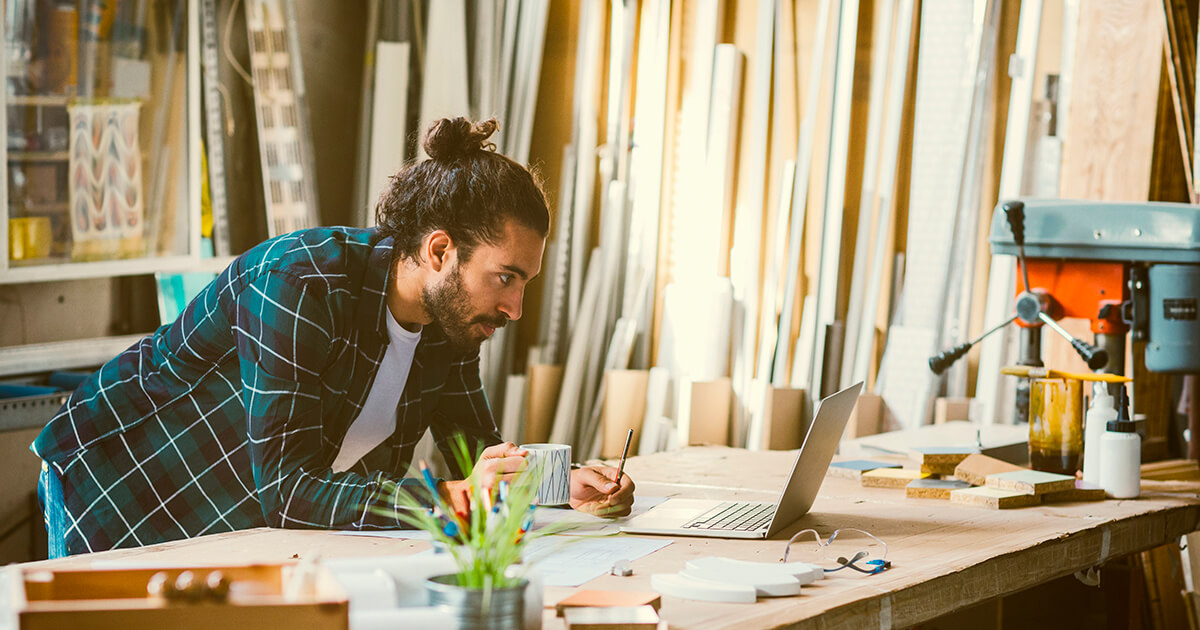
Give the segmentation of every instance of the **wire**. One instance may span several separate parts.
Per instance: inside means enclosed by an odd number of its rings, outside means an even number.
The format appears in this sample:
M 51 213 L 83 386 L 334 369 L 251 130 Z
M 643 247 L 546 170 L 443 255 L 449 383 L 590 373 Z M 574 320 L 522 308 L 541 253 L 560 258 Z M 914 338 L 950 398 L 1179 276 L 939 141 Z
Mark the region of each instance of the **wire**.
M 253 86 L 253 82 L 250 75 L 241 64 L 237 61 L 232 52 L 230 45 L 231 35 L 234 16 L 235 16 L 241 0 L 233 0 L 230 10 L 227 16 L 223 37 L 222 47 L 224 55 L 231 65 L 235 70 L 247 84 Z

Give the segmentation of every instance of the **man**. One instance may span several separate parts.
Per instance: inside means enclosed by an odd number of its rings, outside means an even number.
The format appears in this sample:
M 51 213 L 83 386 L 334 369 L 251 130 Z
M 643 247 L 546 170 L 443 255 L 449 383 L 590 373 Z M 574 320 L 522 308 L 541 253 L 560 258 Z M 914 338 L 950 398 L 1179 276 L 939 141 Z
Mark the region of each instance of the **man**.
M 523 452 L 500 438 L 480 385 L 478 351 L 481 342 L 521 313 L 524 288 L 538 273 L 550 218 L 543 193 L 529 172 L 485 144 L 498 124 L 460 119 L 435 122 L 424 145 L 431 159 L 400 171 L 377 206 L 378 229 L 313 228 L 268 240 L 240 257 L 196 297 L 178 318 L 109 362 L 82 384 L 31 446 L 44 463 L 39 491 L 46 514 L 52 556 L 133 546 L 257 526 L 358 529 L 403 527 L 403 522 L 374 508 L 394 507 L 381 488 L 390 480 L 414 488 L 417 480 L 403 479 L 418 440 L 428 428 L 445 454 L 455 433 L 485 450 L 471 472 L 488 484 L 524 468 Z M 628 514 L 635 484 L 611 468 L 591 467 L 571 472 L 571 506 L 601 516 Z M 438 482 L 443 497 L 461 506 L 466 480 Z

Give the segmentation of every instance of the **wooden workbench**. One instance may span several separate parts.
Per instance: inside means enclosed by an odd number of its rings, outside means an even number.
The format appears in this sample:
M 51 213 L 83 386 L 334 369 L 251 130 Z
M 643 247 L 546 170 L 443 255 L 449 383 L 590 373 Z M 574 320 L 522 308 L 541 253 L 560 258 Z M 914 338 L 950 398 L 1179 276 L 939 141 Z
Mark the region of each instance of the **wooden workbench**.
M 1159 546 L 1200 528 L 1200 499 L 1190 485 L 1171 486 L 1172 493 L 1143 488 L 1143 496 L 1136 500 L 1050 505 L 1000 512 L 930 499 L 906 499 L 902 490 L 861 488 L 855 481 L 828 477 L 810 513 L 771 541 L 739 541 L 680 537 L 670 546 L 634 562 L 634 577 L 602 576 L 585 585 L 590 588 L 648 590 L 651 573 L 679 571 L 689 558 L 716 555 L 763 561 L 779 560 L 787 537 L 799 529 L 814 528 L 826 536 L 837 528 L 850 527 L 866 530 L 886 542 L 893 569 L 871 576 L 842 571 L 804 590 L 801 596 L 761 600 L 756 604 L 717 604 L 664 597 L 661 613 L 671 628 L 903 628 L 1104 563 L 1110 559 Z M 399 554 L 424 550 L 429 543 L 365 537 L 337 536 L 327 532 L 258 529 L 40 563 L 46 566 L 81 567 L 98 558 L 171 562 L 277 562 L 318 550 L 326 557 Z M 781 488 L 794 456 L 793 452 L 748 452 L 730 448 L 705 447 L 630 459 L 625 470 L 637 481 L 639 495 L 774 500 L 767 487 Z M 566 594 L 570 589 L 547 589 L 548 604 Z M 546 612 L 547 628 L 562 627 L 550 611 Z

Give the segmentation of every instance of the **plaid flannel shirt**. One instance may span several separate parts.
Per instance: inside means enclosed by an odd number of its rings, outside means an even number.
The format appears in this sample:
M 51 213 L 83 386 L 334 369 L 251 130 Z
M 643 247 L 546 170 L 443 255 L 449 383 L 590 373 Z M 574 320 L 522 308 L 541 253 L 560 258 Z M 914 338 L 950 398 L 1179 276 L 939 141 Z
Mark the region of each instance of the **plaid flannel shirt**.
M 402 526 L 397 519 L 372 513 L 370 507 L 391 505 L 378 492 L 386 479 L 417 489 L 417 480 L 403 479 L 417 441 L 429 427 L 441 451 L 449 455 L 450 436 L 460 431 L 475 445 L 501 442 L 480 383 L 478 353 L 463 357 L 453 350 L 437 326 L 425 326 L 398 409 L 395 433 L 348 471 L 334 474 L 330 468 L 346 432 L 364 404 L 388 343 L 385 297 L 392 243 L 372 230 L 317 227 L 268 240 L 238 258 L 190 303 L 179 317 L 110 361 L 80 387 L 34 441 L 31 449 L 61 477 L 68 520 L 67 553 L 126 547 L 259 526 L 302 528 L 373 529 Z

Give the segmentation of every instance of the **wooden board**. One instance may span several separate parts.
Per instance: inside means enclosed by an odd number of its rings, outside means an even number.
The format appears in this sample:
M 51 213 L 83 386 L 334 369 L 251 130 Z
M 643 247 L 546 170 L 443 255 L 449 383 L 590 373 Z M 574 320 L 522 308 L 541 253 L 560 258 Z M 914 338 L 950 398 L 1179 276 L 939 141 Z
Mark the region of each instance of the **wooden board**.
M 1081 480 L 1075 480 L 1075 488 L 1054 492 L 1046 493 L 1041 496 L 1043 503 L 1074 502 L 1101 501 L 1105 500 L 1106 496 L 1104 489 L 1096 485 L 1090 484 Z
M 951 464 L 921 464 L 919 470 L 924 473 L 934 476 L 949 476 L 954 474 L 955 466 Z
M 762 448 L 772 450 L 784 450 L 800 448 L 809 428 L 805 404 L 806 392 L 801 389 L 768 387 L 762 410 L 762 443 L 752 448 Z
M 973 454 L 978 453 L 978 449 L 974 447 L 950 446 L 920 446 L 912 449 L 913 455 L 917 457 L 922 465 L 939 466 L 955 466 Z
M 897 469 L 901 468 L 901 464 L 868 460 L 848 460 L 846 461 L 834 462 L 830 464 L 827 475 L 835 477 L 850 479 L 861 482 L 861 478 L 864 473 L 872 470 L 883 469 Z
M 976 486 L 985 486 L 987 476 L 993 474 L 1004 472 L 1014 472 L 1024 470 L 1024 468 L 980 453 L 976 453 L 969 456 L 957 465 L 954 470 L 953 475 L 960 480 L 966 481 Z
M 1074 489 L 1075 478 L 1071 476 L 1030 470 L 1016 471 L 991 474 L 986 477 L 986 487 L 1002 490 L 1007 490 L 1032 495 L 1039 495 L 1054 492 Z
M 564 371 L 563 365 L 530 364 L 527 368 L 525 419 L 524 436 L 527 443 L 546 442 L 549 438 L 553 422 Z
M 952 491 L 971 487 L 969 483 L 957 480 L 939 479 L 915 479 L 905 486 L 907 498 L 925 498 L 949 500 Z
M 862 487 L 879 488 L 905 488 L 912 480 L 928 478 L 929 474 L 920 471 L 911 469 L 888 468 L 872 470 L 864 473 L 860 476 Z
M 951 491 L 950 502 L 981 506 L 996 509 L 1006 509 L 1032 506 L 1039 503 L 1040 497 L 1017 492 L 985 487 L 975 487 L 966 489 Z
M 603 437 L 600 457 L 621 457 L 628 429 L 633 429 L 634 433 L 631 444 L 631 453 L 636 453 L 640 438 L 641 428 L 646 408 L 646 393 L 649 380 L 649 370 L 609 370 L 605 375 L 606 382 L 601 426 Z
M 1146 201 L 1149 187 L 1163 45 L 1163 18 L 1160 4 L 1139 0 L 1105 0 L 1081 3 L 1069 110 L 1063 148 L 1060 193 L 1062 197 L 1105 200 Z

